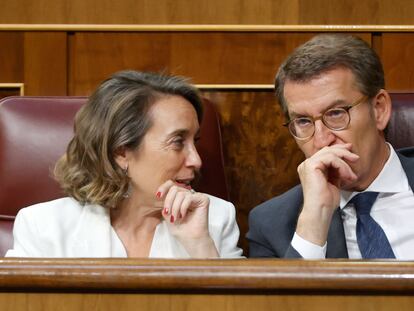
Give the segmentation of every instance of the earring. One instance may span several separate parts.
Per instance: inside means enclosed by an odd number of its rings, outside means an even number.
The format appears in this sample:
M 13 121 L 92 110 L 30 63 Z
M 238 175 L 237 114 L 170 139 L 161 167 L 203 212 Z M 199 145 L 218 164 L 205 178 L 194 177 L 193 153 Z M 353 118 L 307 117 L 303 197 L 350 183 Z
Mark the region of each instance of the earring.
M 128 178 L 128 165 L 127 163 L 124 169 L 123 167 L 123 171 L 126 177 L 127 176 Z
M 124 194 L 123 193 L 123 198 L 129 198 L 132 190 L 131 184 L 129 180 L 128 181 L 128 188 Z M 128 172 L 128 164 L 126 164 L 125 168 L 123 170 L 124 173 L 127 178 L 129 179 Z

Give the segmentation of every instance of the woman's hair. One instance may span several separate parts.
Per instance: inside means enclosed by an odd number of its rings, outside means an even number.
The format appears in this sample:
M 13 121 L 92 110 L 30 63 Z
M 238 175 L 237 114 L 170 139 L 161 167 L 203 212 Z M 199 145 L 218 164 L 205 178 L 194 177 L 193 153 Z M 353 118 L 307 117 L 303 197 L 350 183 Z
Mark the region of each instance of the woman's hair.
M 138 149 L 143 138 L 152 124 L 150 108 L 157 100 L 165 96 L 178 95 L 190 102 L 196 111 L 199 122 L 201 122 L 202 114 L 202 105 L 200 97 L 196 88 L 189 84 L 181 77 L 133 71 L 121 71 L 104 81 L 95 91 L 76 115 L 74 123 L 74 136 L 68 145 L 66 152 L 58 161 L 55 167 L 54 174 L 65 193 L 83 204 L 97 204 L 107 207 L 115 207 L 122 199 L 128 188 L 129 180 L 124 170 L 118 166 L 115 160 L 115 154 L 123 148 L 133 150 Z

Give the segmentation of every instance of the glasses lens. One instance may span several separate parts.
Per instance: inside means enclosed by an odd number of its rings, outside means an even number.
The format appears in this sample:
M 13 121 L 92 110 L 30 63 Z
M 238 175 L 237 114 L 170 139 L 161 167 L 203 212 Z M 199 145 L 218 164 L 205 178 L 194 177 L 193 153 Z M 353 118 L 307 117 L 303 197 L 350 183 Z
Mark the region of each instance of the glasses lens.
M 341 108 L 334 108 L 325 112 L 323 116 L 323 120 L 326 126 L 330 128 L 330 129 L 337 130 L 343 129 L 347 127 L 350 119 L 349 117 L 349 113 L 345 109 Z
M 297 118 L 291 121 L 289 125 L 290 130 L 293 135 L 294 136 L 298 138 L 305 138 L 309 137 L 313 135 L 314 127 L 313 121 L 309 118 L 305 118 L 303 117 L 301 118 Z

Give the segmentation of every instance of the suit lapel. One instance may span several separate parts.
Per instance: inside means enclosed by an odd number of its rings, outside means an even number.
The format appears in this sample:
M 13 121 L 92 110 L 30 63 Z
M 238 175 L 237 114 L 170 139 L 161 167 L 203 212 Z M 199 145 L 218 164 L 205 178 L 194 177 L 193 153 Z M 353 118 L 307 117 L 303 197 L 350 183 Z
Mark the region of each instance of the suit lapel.
M 398 151 L 397 150 L 397 154 L 399 157 L 400 161 L 407 176 L 408 181 L 411 188 L 414 192 L 414 159 L 409 157 L 406 157 L 405 154 L 409 154 L 406 150 L 410 151 L 413 149 L 407 149 L 402 152 L 406 151 L 404 152 L 406 153 L 402 153 Z

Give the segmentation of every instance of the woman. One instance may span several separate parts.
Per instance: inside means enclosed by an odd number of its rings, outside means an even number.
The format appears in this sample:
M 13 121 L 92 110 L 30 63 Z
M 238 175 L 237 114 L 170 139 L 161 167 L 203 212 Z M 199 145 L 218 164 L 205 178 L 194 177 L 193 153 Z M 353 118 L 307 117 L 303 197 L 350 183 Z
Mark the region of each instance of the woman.
M 202 114 L 202 106 L 197 90 L 180 78 L 125 70 L 116 74 L 102 83 L 77 114 L 75 120 L 75 134 L 68 146 L 66 153 L 58 162 L 55 168 L 55 175 L 68 197 L 24 208 L 17 215 L 14 228 L 14 246 L 5 256 L 24 257 L 131 257 L 196 258 L 241 257 L 241 251 L 237 246 L 239 231 L 236 223 L 234 206 L 229 202 L 192 190 L 191 184 L 202 165 L 194 143 L 199 139 L 199 124 Z

